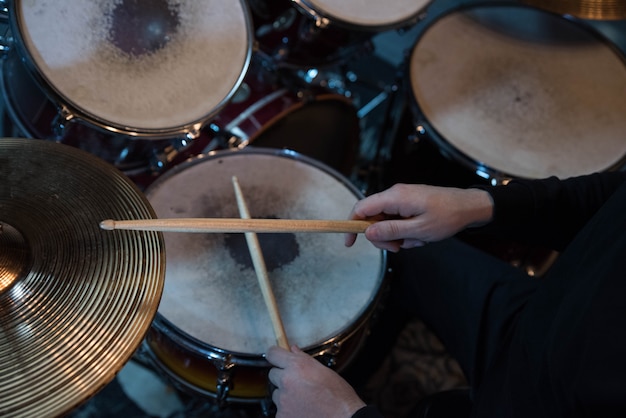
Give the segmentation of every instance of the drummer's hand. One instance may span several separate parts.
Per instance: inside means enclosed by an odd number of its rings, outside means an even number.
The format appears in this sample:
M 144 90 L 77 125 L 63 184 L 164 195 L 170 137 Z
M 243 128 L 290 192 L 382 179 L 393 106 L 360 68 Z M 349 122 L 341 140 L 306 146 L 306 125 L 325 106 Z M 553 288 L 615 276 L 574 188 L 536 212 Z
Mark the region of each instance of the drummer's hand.
M 493 215 L 493 203 L 491 197 L 486 191 L 479 189 L 463 189 L 422 185 L 397 184 L 382 192 L 374 194 L 356 203 L 350 215 L 350 219 L 367 219 L 380 221 L 368 226 L 364 236 L 378 248 L 396 252 L 403 248 L 411 248 L 450 237 L 469 226 L 477 226 L 489 222 Z M 345 238 L 345 246 L 352 246 L 356 239 L 356 234 L 347 234 Z
M 288 417 L 312 418 L 325 417 L 343 417 L 348 418 L 365 405 L 350 385 L 334 371 L 322 364 L 317 360 L 293 346 L 290 351 L 275 346 L 270 348 L 266 354 L 266 359 L 274 366 L 269 373 L 269 379 L 276 387 L 271 397 L 277 408 L 277 418 Z

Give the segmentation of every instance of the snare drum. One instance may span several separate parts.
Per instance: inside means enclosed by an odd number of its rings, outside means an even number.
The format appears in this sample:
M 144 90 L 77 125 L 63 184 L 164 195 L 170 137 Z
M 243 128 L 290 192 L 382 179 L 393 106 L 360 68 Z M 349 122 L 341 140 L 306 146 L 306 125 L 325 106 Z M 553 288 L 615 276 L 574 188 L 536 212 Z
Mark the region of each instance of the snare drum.
M 344 63 L 356 53 L 368 51 L 371 47 L 367 42 L 375 33 L 396 28 L 408 27 L 416 23 L 424 12 L 431 0 L 397 0 L 392 2 L 375 0 L 362 1 L 358 0 L 343 1 L 321 0 L 285 0 L 281 1 L 253 0 L 250 3 L 255 29 L 255 35 L 261 51 L 268 55 L 278 67 L 317 68 Z
M 255 402 L 268 397 L 268 365 L 263 356 L 268 347 L 276 344 L 271 321 L 260 290 L 243 234 L 201 234 L 165 233 L 167 259 L 165 287 L 156 318 L 146 339 L 148 351 L 158 368 L 184 390 L 223 402 Z M 346 248 L 339 234 L 292 233 L 268 234 L 258 236 L 272 286 L 289 341 L 338 370 L 342 370 L 357 352 L 366 334 L 368 321 L 378 302 L 384 282 L 385 254 L 365 240 L 358 240 L 355 247 Z M 264 149 L 246 149 L 241 151 L 221 151 L 181 164 L 158 179 L 147 191 L 147 197 L 160 218 L 191 217 L 240 217 L 231 179 L 237 175 L 252 218 L 317 219 L 343 219 L 361 195 L 342 175 L 316 161 L 292 152 Z
M 595 32 L 578 22 L 535 9 L 514 5 L 469 6 L 443 15 L 423 31 L 411 53 L 409 75 L 412 109 L 417 133 L 435 141 L 444 154 L 470 168 L 493 183 L 498 183 L 510 178 L 541 178 L 551 176 L 567 177 L 614 169 L 622 165 L 626 154 L 626 117 L 626 68 L 623 56 Z
M 251 22 L 246 5 L 241 1 L 196 2 L 191 0 L 119 1 L 66 0 L 54 2 L 16 0 L 9 3 L 10 27 L 15 41 L 4 63 L 2 84 L 9 112 L 24 136 L 56 140 L 87 149 L 120 167 L 143 165 L 152 148 L 165 148 L 172 139 L 190 140 L 199 136 L 202 126 L 228 102 L 241 82 L 248 66 L 252 47 Z M 140 144 L 129 144 L 138 139 L 147 141 Z

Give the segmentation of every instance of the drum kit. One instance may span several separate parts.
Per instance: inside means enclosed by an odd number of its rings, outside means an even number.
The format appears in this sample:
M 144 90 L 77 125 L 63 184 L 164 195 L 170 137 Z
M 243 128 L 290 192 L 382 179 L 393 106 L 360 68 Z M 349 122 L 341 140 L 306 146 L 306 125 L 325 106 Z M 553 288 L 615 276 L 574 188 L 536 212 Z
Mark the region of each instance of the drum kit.
M 562 177 L 622 167 L 625 154 L 626 69 L 623 56 L 604 39 L 576 19 L 624 19 L 626 11 L 619 1 L 600 1 L 485 4 L 453 8 L 426 19 L 432 1 L 335 2 L 328 0 L 212 0 L 4 1 L 7 31 L 2 40 L 3 59 L 0 83 L 10 135 L 0 140 L 0 416 L 56 416 L 68 413 L 101 390 L 138 351 L 156 371 L 185 392 L 221 405 L 268 402 L 267 364 L 262 353 L 274 341 L 241 234 L 196 234 L 101 230 L 99 224 L 103 219 L 210 218 L 237 217 L 230 179 L 237 175 L 249 200 L 253 218 L 343 218 L 362 194 L 352 179 L 361 144 L 360 114 L 354 98 L 343 89 L 345 70 L 356 57 L 372 53 L 372 37 L 386 31 L 420 28 L 420 34 L 404 59 L 402 93 L 409 107 L 413 140 L 426 138 L 452 161 L 499 185 L 512 178 Z M 358 352 L 385 287 L 386 254 L 362 241 L 349 250 L 327 234 L 286 233 L 260 236 L 289 340 L 340 372 Z M 315 82 L 301 74 L 318 74 Z

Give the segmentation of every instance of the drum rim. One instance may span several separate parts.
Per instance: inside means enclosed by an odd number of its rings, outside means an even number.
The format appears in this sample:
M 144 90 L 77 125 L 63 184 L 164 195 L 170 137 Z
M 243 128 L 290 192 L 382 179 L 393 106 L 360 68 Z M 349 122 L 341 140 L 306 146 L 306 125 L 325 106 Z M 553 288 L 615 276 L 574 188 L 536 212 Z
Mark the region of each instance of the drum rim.
M 327 25 L 335 25 L 344 29 L 356 31 L 371 32 L 375 32 L 398 29 L 413 26 L 425 17 L 428 9 L 434 0 L 427 0 L 423 6 L 402 20 L 395 20 L 385 23 L 369 25 L 360 25 L 340 17 L 319 9 L 311 0 L 291 0 L 299 11 L 311 18 L 324 22 L 328 22 Z
M 255 146 L 252 140 L 250 144 L 242 148 L 222 149 L 214 150 L 207 153 L 196 155 L 174 166 L 165 172 L 152 182 L 145 192 L 148 197 L 152 190 L 165 182 L 171 177 L 175 176 L 182 171 L 201 163 L 210 160 L 242 154 L 249 154 L 270 155 L 283 158 L 300 161 L 319 169 L 330 175 L 346 187 L 360 199 L 364 197 L 363 192 L 356 187 L 346 176 L 323 162 L 291 149 L 287 148 L 275 148 Z
M 446 157 L 461 163 L 464 167 L 472 170 L 480 177 L 494 185 L 505 184 L 512 179 L 533 179 L 535 178 L 516 175 L 492 167 L 460 150 L 451 142 L 443 136 L 424 114 L 416 96 L 413 84 L 411 64 L 418 45 L 423 37 L 439 20 L 455 13 L 472 10 L 495 7 L 514 9 L 532 10 L 544 15 L 548 15 L 563 20 L 580 28 L 610 48 L 626 67 L 626 53 L 622 52 L 610 39 L 587 22 L 579 20 L 574 17 L 560 14 L 524 4 L 501 1 L 491 1 L 487 0 L 472 4 L 463 4 L 446 10 L 440 13 L 420 29 L 406 57 L 406 70 L 404 75 L 405 85 L 409 86 L 409 107 L 415 131 L 415 138 L 422 138 L 432 141 Z M 614 171 L 622 169 L 626 164 L 626 153 L 618 160 L 606 167 L 604 171 Z
M 175 166 L 154 181 L 144 192 L 149 202 L 151 190 L 158 188 L 170 178 L 185 170 L 203 162 L 232 156 L 251 155 L 273 156 L 301 162 L 319 169 L 332 177 L 346 187 L 359 199 L 364 197 L 363 193 L 346 177 L 338 171 L 322 162 L 292 150 L 257 147 L 250 145 L 242 149 L 226 150 L 219 150 L 193 157 Z M 205 342 L 187 333 L 169 320 L 157 310 L 153 324 L 159 332 L 177 345 L 211 360 L 237 359 L 243 365 L 263 366 L 268 364 L 262 353 L 248 353 L 228 350 Z M 380 250 L 380 265 L 377 274 L 378 288 L 365 306 L 358 313 L 352 322 L 337 330 L 337 335 L 322 337 L 301 349 L 312 355 L 320 355 L 332 345 L 345 340 L 354 334 L 364 325 L 374 312 L 382 296 L 387 280 L 387 254 L 386 250 Z
M 66 122 L 82 121 L 103 131 L 134 138 L 162 140 L 180 137 L 184 138 L 193 139 L 199 135 L 201 129 L 228 104 L 240 86 L 250 66 L 254 43 L 254 31 L 251 13 L 246 0 L 238 0 L 244 14 L 246 37 L 246 52 L 239 75 L 227 95 L 212 109 L 202 117 L 179 125 L 160 128 L 136 128 L 102 118 L 83 109 L 68 98 L 52 83 L 48 79 L 39 68 L 27 46 L 24 38 L 17 4 L 22 0 L 7 0 L 7 4 L 9 29 L 13 40 L 11 49 L 15 49 L 28 73 L 50 101 L 55 105 Z

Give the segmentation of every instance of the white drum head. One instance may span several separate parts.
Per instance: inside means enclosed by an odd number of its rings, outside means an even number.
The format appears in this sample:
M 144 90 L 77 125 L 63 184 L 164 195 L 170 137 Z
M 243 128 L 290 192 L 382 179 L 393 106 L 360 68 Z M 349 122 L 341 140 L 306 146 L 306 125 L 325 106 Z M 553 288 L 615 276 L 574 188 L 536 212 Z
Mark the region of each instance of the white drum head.
M 365 27 L 370 26 L 377 27 L 392 26 L 404 23 L 418 15 L 432 0 L 346 0 L 342 1 L 330 0 L 303 0 L 303 3 L 310 3 L 310 7 L 325 16 L 355 25 Z
M 189 0 L 153 0 L 150 7 L 131 11 L 130 1 L 80 0 L 32 1 L 16 1 L 19 28 L 26 48 L 37 69 L 55 91 L 76 109 L 99 121 L 133 131 L 152 130 L 167 130 L 196 123 L 215 112 L 238 86 L 248 61 L 251 47 L 248 31 L 248 17 L 240 1 L 222 0 L 199 1 Z M 138 41 L 124 32 L 132 29 L 137 24 L 142 36 L 152 47 L 141 50 L 123 44 Z
M 411 86 L 417 104 L 425 119 L 452 148 L 473 160 L 478 164 L 516 177 L 541 178 L 552 175 L 567 177 L 605 170 L 617 164 L 626 154 L 626 116 L 626 67 L 623 59 L 610 45 L 572 21 L 534 9 L 511 6 L 477 7 L 448 14 L 426 29 L 413 50 L 410 63 Z
M 340 179 L 307 160 L 273 152 L 242 151 L 222 153 L 184 165 L 149 188 L 146 195 L 159 217 L 239 217 L 231 176 L 237 176 L 252 218 L 317 219 L 345 219 L 358 198 Z M 232 352 L 260 355 L 276 342 L 271 323 L 250 258 L 243 234 L 165 233 L 166 261 L 165 287 L 158 312 L 175 326 L 201 342 Z M 295 234 L 257 234 L 289 342 L 304 348 L 313 346 L 339 335 L 358 320 L 373 302 L 381 286 L 384 254 L 364 239 L 357 240 L 356 247 L 345 248 L 341 234 L 299 233 Z

